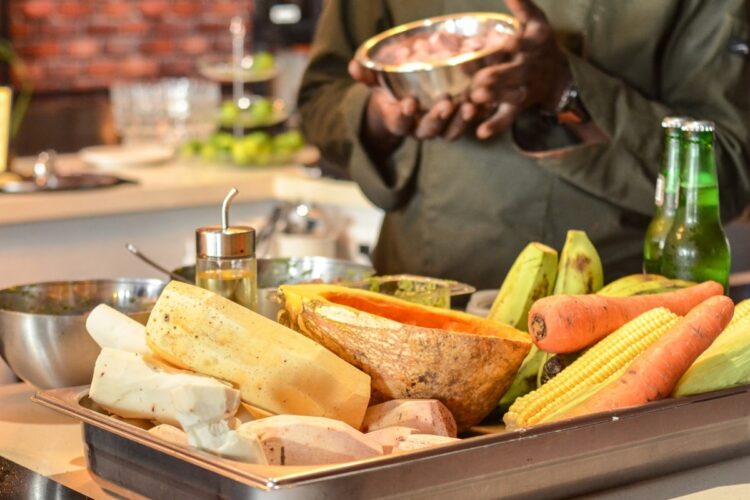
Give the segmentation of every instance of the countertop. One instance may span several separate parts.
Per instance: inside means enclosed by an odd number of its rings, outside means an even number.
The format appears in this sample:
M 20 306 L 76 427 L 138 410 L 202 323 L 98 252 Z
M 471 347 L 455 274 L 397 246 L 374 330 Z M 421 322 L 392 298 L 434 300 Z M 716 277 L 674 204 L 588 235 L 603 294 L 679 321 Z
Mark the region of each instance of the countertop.
M 18 498 L 18 491 L 26 498 L 49 498 L 53 491 L 55 498 L 79 498 L 78 494 L 93 498 L 113 498 L 99 486 L 87 469 L 83 453 L 80 425 L 77 421 L 35 404 L 29 401 L 35 390 L 26 383 L 0 386 L 0 459 L 0 492 L 0 498 Z M 643 498 L 733 499 L 749 498 L 750 493 L 750 480 L 747 473 L 750 468 L 750 455 L 731 460 L 585 496 L 590 500 L 603 500 Z
M 352 207 L 373 208 L 353 182 L 314 177 L 313 170 L 294 165 L 267 167 L 239 167 L 227 165 L 214 165 L 195 160 L 182 160 L 178 158 L 158 165 L 99 170 L 134 182 L 94 190 L 15 194 L 0 194 L 0 225 L 145 212 L 186 207 L 217 205 L 227 195 L 227 186 L 236 186 L 240 193 L 234 203 L 270 200 L 304 201 L 315 203 L 341 205 Z M 60 172 L 92 172 L 96 170 L 86 165 L 74 153 L 57 156 Z M 22 172 L 29 169 L 34 159 L 21 158 L 16 161 L 15 168 Z

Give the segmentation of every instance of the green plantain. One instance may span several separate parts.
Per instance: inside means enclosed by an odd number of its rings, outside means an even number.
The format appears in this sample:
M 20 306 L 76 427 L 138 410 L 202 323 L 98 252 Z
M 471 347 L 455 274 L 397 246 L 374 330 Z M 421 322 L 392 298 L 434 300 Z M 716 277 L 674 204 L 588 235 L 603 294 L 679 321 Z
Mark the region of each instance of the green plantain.
M 508 324 L 523 331 L 527 331 L 528 313 L 531 305 L 538 299 L 549 295 L 554 284 L 557 270 L 557 251 L 541 243 L 533 242 L 526 246 L 518 256 L 508 272 L 488 315 L 488 319 Z
M 534 301 L 550 294 L 554 283 L 557 270 L 557 251 L 540 243 L 533 242 L 526 246 L 516 259 L 505 279 L 487 318 L 509 324 L 523 331 L 527 331 L 528 312 Z M 505 411 L 515 399 L 535 389 L 538 370 L 546 355 L 533 345 L 524 360 L 511 385 L 499 402 L 500 410 Z
M 600 295 L 615 297 L 620 297 L 668 292 L 694 285 L 697 283 L 684 280 L 666 278 L 664 276 L 652 274 L 633 274 L 618 279 L 612 282 L 597 292 Z

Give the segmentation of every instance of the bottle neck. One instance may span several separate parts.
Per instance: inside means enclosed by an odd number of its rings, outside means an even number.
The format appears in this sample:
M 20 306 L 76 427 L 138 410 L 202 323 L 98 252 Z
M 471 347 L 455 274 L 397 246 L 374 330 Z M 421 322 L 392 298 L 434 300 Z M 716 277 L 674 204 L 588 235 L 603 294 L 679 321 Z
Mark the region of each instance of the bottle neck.
M 669 128 L 665 130 L 664 139 L 664 144 L 661 173 L 658 181 L 656 199 L 657 211 L 661 211 L 667 214 L 673 214 L 677 210 L 680 174 L 680 168 L 683 151 L 682 148 L 681 131 L 679 129 Z
M 700 222 L 719 221 L 719 200 L 718 183 L 713 138 L 713 132 L 686 132 L 682 152 L 682 163 L 679 179 L 679 198 L 678 209 L 684 213 L 685 221 L 689 223 L 697 223 L 700 217 Z

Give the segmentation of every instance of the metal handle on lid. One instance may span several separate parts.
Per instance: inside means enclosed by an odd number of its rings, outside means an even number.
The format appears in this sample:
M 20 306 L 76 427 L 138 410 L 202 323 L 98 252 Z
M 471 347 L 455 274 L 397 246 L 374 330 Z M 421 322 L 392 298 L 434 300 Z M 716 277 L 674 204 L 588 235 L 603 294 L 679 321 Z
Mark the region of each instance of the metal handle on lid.
M 238 190 L 233 187 L 229 192 L 223 201 L 222 206 L 222 231 L 227 233 L 229 226 L 229 209 L 232 199 L 238 194 Z

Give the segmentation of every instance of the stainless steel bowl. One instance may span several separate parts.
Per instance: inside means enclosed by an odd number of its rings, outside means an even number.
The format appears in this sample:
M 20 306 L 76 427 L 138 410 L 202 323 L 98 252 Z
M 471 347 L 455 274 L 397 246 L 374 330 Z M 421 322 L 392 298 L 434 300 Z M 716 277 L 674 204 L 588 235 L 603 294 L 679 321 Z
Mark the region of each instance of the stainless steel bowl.
M 98 304 L 105 303 L 144 323 L 165 284 L 163 281 L 151 279 L 120 279 L 60 282 L 51 282 L 19 286 L 0 290 L 0 354 L 18 377 L 40 388 L 56 388 L 90 383 L 99 348 L 86 332 L 85 321 L 87 314 Z
M 284 284 L 318 281 L 326 283 L 351 282 L 361 281 L 374 274 L 374 269 L 370 266 L 344 260 L 313 256 L 303 257 L 285 257 L 258 259 L 258 301 L 257 312 L 267 317 L 275 320 L 280 305 L 276 297 L 277 286 Z M 195 280 L 195 266 L 186 266 L 173 271 L 194 283 Z
M 506 50 L 493 47 L 471 52 L 466 52 L 438 61 L 408 62 L 401 64 L 389 64 L 378 61 L 377 53 L 388 45 L 401 43 L 408 37 L 423 32 L 443 31 L 468 37 L 483 34 L 490 30 L 496 30 L 510 35 L 519 32 L 519 22 L 514 18 L 505 14 L 486 12 L 468 12 L 434 17 L 401 25 L 376 35 L 360 46 L 355 55 L 357 61 L 377 74 L 380 84 L 389 90 L 396 98 L 415 97 L 423 107 L 428 107 L 438 98 L 447 94 L 452 97 L 462 96 L 469 88 L 473 74 L 483 67 L 507 60 L 509 56 Z

